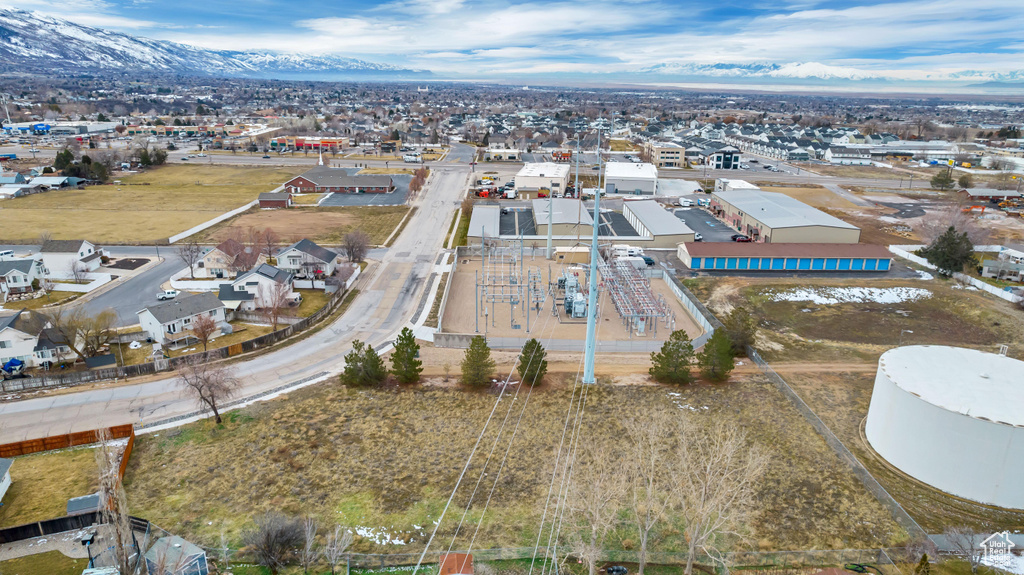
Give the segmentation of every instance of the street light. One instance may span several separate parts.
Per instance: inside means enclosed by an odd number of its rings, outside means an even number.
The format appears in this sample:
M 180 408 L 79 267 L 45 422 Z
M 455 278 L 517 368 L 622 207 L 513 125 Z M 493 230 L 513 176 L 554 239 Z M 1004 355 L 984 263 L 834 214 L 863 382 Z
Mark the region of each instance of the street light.
M 899 345 L 901 348 L 902 344 L 903 336 L 904 333 L 908 333 L 912 334 L 914 333 L 912 330 L 902 329 L 900 333 L 899 341 Z

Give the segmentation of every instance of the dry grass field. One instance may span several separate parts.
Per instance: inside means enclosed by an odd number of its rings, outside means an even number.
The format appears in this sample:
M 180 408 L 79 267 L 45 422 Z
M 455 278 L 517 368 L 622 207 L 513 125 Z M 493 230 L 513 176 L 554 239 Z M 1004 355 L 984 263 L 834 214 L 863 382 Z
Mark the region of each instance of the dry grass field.
M 747 305 L 759 319 L 758 349 L 832 430 L 921 525 L 930 532 L 940 532 L 948 526 L 969 525 L 980 530 L 1024 529 L 1024 513 L 999 510 L 951 497 L 906 478 L 875 457 L 860 433 L 860 425 L 867 414 L 879 355 L 901 343 L 901 330 L 911 330 L 902 336 L 902 344 L 952 345 L 994 352 L 999 343 L 1010 343 L 1010 356 L 1024 359 L 1024 314 L 1008 302 L 957 287 L 955 282 L 940 280 L 801 280 L 799 286 L 786 279 L 720 279 L 709 282 L 693 279 L 686 283 L 700 292 L 699 297 L 720 313 L 738 304 Z M 930 292 L 930 298 L 895 303 L 859 302 L 825 304 L 806 301 L 775 301 L 774 293 L 817 287 L 923 288 Z
M 91 186 L 83 190 L 60 190 L 8 200 L 1 205 L 7 218 L 19 221 L 19 226 L 7 226 L 5 231 L 0 233 L 0 240 L 15 243 L 34 241 L 45 231 L 50 232 L 54 239 L 86 238 L 97 243 L 127 243 L 150 242 L 167 238 L 253 200 L 262 192 L 268 192 L 299 172 L 300 168 L 261 168 L 208 165 L 169 165 L 122 178 L 120 185 Z
M 357 536 L 356 552 L 417 552 L 439 514 L 495 400 L 495 395 L 433 385 L 401 390 L 349 390 L 332 383 L 308 388 L 228 414 L 222 427 L 203 422 L 138 438 L 125 482 L 132 512 L 162 525 L 174 525 L 179 533 L 199 543 L 214 543 L 223 528 L 235 542 L 254 514 L 273 509 L 294 515 L 312 514 L 325 523 L 371 528 L 405 544 L 382 544 Z M 655 385 L 598 385 L 590 389 L 585 424 L 587 436 L 625 442 L 619 422 L 624 415 L 666 410 L 705 425 L 724 417 L 746 429 L 753 441 L 771 450 L 774 463 L 760 487 L 759 507 L 752 525 L 756 548 L 872 548 L 896 543 L 904 536 L 885 510 L 866 491 L 773 386 L 758 376 L 737 376 L 731 383 L 674 388 Z M 561 378 L 533 391 L 515 441 L 475 543 L 476 548 L 533 546 L 553 461 L 571 392 Z M 680 548 L 679 525 L 666 524 L 659 536 L 658 550 L 676 551 Z M 625 526 L 611 539 L 610 548 L 625 548 L 636 535 Z M 475 528 L 481 517 L 483 497 L 478 495 L 469 512 L 467 523 Z M 484 456 L 475 459 L 464 481 L 471 487 L 481 474 Z M 448 517 L 440 527 L 437 540 L 449 541 L 457 522 Z M 452 509 L 465 509 L 471 488 L 456 494 Z M 523 405 L 523 395 L 517 401 L 503 400 L 498 412 Z M 494 426 L 484 436 L 481 445 L 488 446 L 496 439 Z M 490 467 L 484 485 L 494 476 L 495 467 Z
M 270 228 L 275 230 L 282 241 L 293 242 L 303 238 L 308 238 L 320 244 L 335 245 L 340 244 L 344 236 L 353 230 L 360 229 L 370 235 L 370 244 L 379 245 L 385 241 L 409 210 L 408 206 L 354 206 L 337 208 L 329 207 L 317 207 L 283 210 L 265 210 L 253 209 L 201 232 L 193 237 L 201 242 L 217 243 L 254 227 L 259 229 Z
M 65 516 L 67 499 L 94 493 L 98 487 L 98 477 L 94 449 L 86 447 L 15 457 L 11 470 L 12 484 L 3 499 L 4 505 L 0 507 L 0 527 L 7 527 Z
M 764 191 L 776 192 L 784 194 L 811 206 L 818 208 L 855 209 L 859 207 L 846 199 L 821 186 L 811 185 L 788 187 L 773 185 L 769 182 L 757 182 Z

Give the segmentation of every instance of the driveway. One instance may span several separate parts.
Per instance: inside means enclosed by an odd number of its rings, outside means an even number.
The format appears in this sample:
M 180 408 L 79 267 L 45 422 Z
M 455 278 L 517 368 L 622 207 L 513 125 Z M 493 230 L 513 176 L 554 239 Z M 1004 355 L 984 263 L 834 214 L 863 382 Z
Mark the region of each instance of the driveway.
M 713 216 L 705 210 L 700 208 L 693 207 L 691 208 L 678 208 L 673 211 L 674 215 L 684 222 L 689 228 L 702 235 L 705 242 L 721 242 L 732 241 L 731 236 L 737 232 Z

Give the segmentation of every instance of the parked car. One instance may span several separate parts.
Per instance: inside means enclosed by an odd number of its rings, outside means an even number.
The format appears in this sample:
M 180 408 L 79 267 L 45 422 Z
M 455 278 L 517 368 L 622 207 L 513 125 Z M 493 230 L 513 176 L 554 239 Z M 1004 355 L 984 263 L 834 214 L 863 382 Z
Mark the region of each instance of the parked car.
M 263 159 L 269 159 L 270 157 L 269 155 L 265 155 L 264 154 Z
M 174 299 L 180 292 L 176 290 L 165 290 L 157 294 L 156 298 L 161 301 L 170 300 Z
M 548 193 L 543 191 L 539 191 L 537 194 L 537 198 L 546 198 L 548 197 Z
M 698 242 L 703 241 L 703 237 L 702 234 L 698 233 L 695 233 L 694 236 L 694 241 Z
M 648 256 L 640 256 L 647 265 L 648 266 L 654 266 L 656 261 L 652 258 Z
M 750 238 L 743 234 L 734 234 L 730 237 L 732 241 L 737 242 L 750 241 Z
M 694 201 L 690 199 L 686 198 L 679 198 L 678 201 L 678 205 L 682 207 L 691 207 L 694 205 Z

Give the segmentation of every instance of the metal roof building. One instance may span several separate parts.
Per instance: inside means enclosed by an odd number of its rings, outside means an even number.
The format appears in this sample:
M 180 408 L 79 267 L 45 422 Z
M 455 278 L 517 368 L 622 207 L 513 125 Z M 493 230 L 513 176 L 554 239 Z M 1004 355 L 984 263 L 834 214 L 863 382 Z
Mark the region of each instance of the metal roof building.
M 653 164 L 644 163 L 608 162 L 605 168 L 605 184 L 607 193 L 654 195 L 657 187 L 658 179 L 657 169 Z
M 501 208 L 499 206 L 485 205 L 476 205 L 473 209 L 469 225 L 467 236 L 473 238 L 495 238 L 499 236 Z
M 632 227 L 641 235 L 655 238 L 655 242 L 651 247 L 660 247 L 673 248 L 682 242 L 694 242 L 694 231 L 687 226 L 659 203 L 652 200 L 643 200 L 641 201 L 628 201 L 624 203 L 623 214 Z
M 855 226 L 781 193 L 752 190 L 731 190 L 712 193 L 710 208 L 713 213 L 733 228 L 759 242 L 792 243 L 858 243 L 860 238 L 860 229 Z

